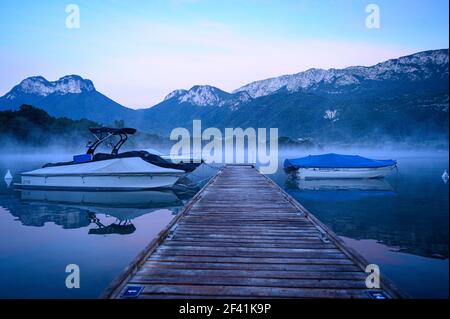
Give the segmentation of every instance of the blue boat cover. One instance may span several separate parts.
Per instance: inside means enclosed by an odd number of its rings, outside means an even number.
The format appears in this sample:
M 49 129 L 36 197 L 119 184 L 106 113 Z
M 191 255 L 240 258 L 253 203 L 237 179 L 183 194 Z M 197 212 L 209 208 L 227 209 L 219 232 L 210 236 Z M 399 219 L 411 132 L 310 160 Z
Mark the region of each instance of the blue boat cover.
M 356 155 L 343 155 L 332 153 L 327 154 L 319 155 L 310 155 L 306 157 L 294 159 L 286 159 L 284 162 L 284 168 L 288 169 L 309 168 L 371 168 L 384 167 L 394 165 L 397 163 L 395 160 L 376 160 L 363 157 Z

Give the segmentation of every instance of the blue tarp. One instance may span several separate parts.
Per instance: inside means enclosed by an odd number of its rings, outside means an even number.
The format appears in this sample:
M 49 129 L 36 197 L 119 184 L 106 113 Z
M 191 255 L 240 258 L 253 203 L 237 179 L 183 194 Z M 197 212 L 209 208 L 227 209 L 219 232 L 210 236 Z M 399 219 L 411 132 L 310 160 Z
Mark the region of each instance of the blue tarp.
M 329 153 L 330 154 L 316 155 L 310 155 L 306 157 L 294 159 L 286 159 L 284 162 L 284 168 L 288 169 L 309 168 L 369 168 L 384 167 L 393 165 L 397 165 L 395 160 L 376 160 L 363 157 L 356 155 L 344 155 Z

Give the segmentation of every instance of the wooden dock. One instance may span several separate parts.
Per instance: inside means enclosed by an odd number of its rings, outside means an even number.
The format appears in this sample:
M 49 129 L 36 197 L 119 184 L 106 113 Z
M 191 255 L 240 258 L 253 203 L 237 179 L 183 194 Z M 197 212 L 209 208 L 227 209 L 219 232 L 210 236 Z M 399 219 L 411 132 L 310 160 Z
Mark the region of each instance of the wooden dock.
M 352 250 L 303 207 L 268 178 L 258 172 L 253 166 L 227 165 L 193 198 L 179 215 L 157 236 L 104 293 L 105 298 L 135 297 L 140 298 L 370 298 L 379 293 L 388 298 L 403 297 L 391 284 L 383 280 L 381 289 L 366 289 L 365 280 L 368 274 L 364 272 L 367 263 L 362 257 Z

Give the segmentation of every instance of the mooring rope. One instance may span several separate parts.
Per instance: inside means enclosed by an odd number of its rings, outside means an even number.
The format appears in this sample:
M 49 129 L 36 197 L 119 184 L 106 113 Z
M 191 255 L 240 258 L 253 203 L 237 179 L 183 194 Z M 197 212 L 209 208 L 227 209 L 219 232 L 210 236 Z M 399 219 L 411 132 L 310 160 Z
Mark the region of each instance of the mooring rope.
M 200 178 L 200 180 L 196 182 L 188 184 L 179 183 L 179 182 L 175 185 L 178 186 L 179 186 L 187 188 L 194 188 L 198 187 L 203 183 L 206 181 L 207 181 L 213 177 L 214 176 L 208 176 L 205 178 L 203 178 L 203 176 L 195 174 L 196 173 L 191 172 L 186 175 L 198 178 Z M 202 165 L 218 171 L 221 169 L 221 165 L 220 167 L 216 167 L 212 165 L 205 162 L 203 162 Z

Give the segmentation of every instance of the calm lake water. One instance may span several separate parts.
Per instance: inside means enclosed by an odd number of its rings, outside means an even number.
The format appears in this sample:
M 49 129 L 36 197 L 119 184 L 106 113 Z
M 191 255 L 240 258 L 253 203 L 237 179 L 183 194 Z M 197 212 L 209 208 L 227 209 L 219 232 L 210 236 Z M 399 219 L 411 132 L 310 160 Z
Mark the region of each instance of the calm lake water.
M 448 153 L 426 154 L 378 155 L 367 154 L 376 158 L 393 158 L 398 160 L 399 173 L 392 173 L 382 180 L 326 181 L 301 181 L 290 179 L 279 172 L 271 177 L 290 194 L 352 247 L 362 255 L 371 263 L 377 264 L 380 268 L 381 276 L 386 276 L 397 286 L 411 296 L 417 298 L 448 298 L 449 288 L 449 185 L 442 180 L 443 171 L 448 169 Z
M 170 192 L 95 193 L 71 192 L 16 191 L 0 179 L 0 298 L 95 298 L 178 212 L 194 193 Z M 449 188 L 441 177 L 444 169 L 448 169 L 448 155 L 439 153 L 423 155 L 383 156 L 398 159 L 399 171 L 382 180 L 358 181 L 300 181 L 290 178 L 281 169 L 270 177 L 294 197 L 323 222 L 372 263 L 379 265 L 381 274 L 391 279 L 395 284 L 413 297 L 424 298 L 448 298 Z M 62 160 L 54 158 L 0 156 L 0 176 L 4 176 L 8 168 L 14 176 L 13 183 L 19 181 L 19 172 L 40 167 L 44 162 Z M 65 285 L 66 274 L 65 269 L 68 264 L 79 264 L 81 275 L 81 289 L 67 289 Z M 214 173 L 214 169 L 204 168 L 192 178 L 202 179 Z

